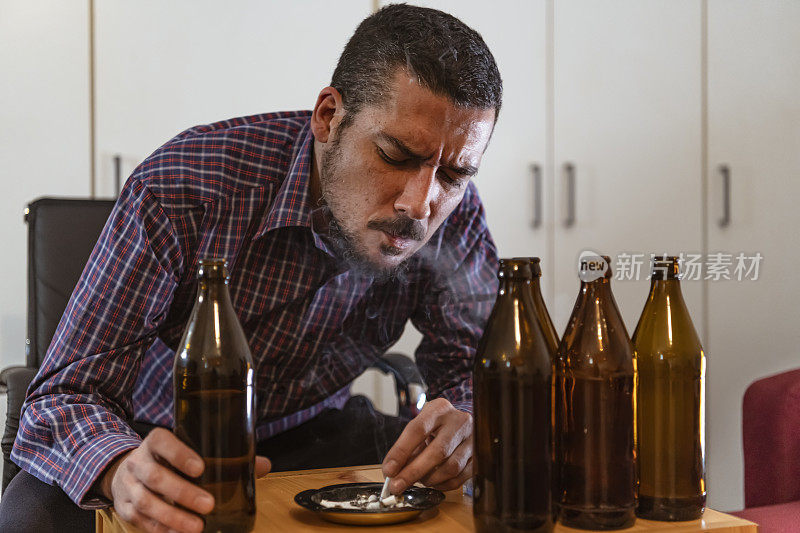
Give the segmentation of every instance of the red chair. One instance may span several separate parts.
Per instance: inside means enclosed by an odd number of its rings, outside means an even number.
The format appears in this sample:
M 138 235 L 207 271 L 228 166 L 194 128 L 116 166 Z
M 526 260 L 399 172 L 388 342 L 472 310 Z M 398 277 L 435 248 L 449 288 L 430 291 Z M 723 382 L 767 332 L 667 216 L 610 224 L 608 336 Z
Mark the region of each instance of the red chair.
M 743 402 L 743 444 L 745 479 L 745 509 L 731 514 L 758 523 L 760 533 L 800 532 L 800 368 L 758 380 L 751 384 L 746 391 Z

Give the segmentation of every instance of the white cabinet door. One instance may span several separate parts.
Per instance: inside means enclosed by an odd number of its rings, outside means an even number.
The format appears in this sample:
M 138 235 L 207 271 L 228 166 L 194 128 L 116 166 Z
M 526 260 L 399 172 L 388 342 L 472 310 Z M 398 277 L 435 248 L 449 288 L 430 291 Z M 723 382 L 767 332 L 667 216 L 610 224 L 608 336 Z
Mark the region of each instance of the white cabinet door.
M 235 0 L 224 2 L 205 0 L 142 1 L 105 0 L 96 3 L 98 190 L 100 194 L 114 194 L 113 155 L 122 154 L 123 180 L 134 166 L 171 137 L 188 127 L 233 117 L 264 112 L 312 108 L 319 90 L 328 85 L 339 55 L 356 26 L 371 11 L 369 0 L 341 0 L 334 4 L 325 0 L 290 2 L 279 0 Z
M 744 390 L 754 379 L 800 366 L 800 310 L 797 280 L 800 246 L 797 230 L 800 225 L 800 97 L 800 3 L 793 0 L 752 2 L 748 0 L 711 0 L 708 5 L 708 216 L 709 252 L 731 254 L 730 281 L 708 281 L 708 400 L 710 504 L 723 509 L 743 508 L 743 471 L 741 447 L 741 404 Z M 757 281 L 745 271 L 741 282 L 737 278 L 737 257 L 742 252 L 745 258 L 762 255 Z M 720 227 L 723 216 L 723 179 L 719 166 L 726 165 L 730 172 L 730 224 Z M 745 268 L 753 262 L 746 259 Z
M 578 291 L 577 258 L 582 250 L 594 250 L 613 257 L 623 252 L 646 254 L 639 281 L 614 281 L 611 285 L 631 335 L 636 324 L 648 291 L 647 271 L 650 253 L 700 252 L 702 245 L 701 140 L 701 4 L 691 0 L 618 0 L 599 2 L 587 0 L 561 0 L 555 2 L 554 31 L 555 262 L 557 266 L 555 300 L 551 310 L 559 333 L 563 332 Z M 697 327 L 701 329 L 701 283 L 685 284 L 684 291 Z M 574 167 L 574 222 L 568 226 L 570 187 L 564 166 L 569 163 Z
M 0 157 L 2 192 L 0 196 L 0 236 L 5 260 L 0 268 L 0 368 L 13 364 L 23 364 L 25 355 L 27 230 L 23 220 L 23 209 L 31 200 L 44 195 L 88 197 L 90 192 L 89 79 L 89 60 L 88 3 L 53 0 L 0 0 Z

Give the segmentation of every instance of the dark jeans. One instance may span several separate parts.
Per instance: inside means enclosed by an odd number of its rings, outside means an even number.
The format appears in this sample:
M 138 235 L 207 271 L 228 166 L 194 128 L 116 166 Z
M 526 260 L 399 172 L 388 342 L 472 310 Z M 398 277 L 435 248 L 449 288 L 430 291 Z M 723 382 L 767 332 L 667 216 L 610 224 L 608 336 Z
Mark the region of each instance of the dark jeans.
M 350 399 L 342 410 L 329 409 L 307 423 L 258 444 L 258 453 L 269 457 L 273 465 L 273 471 L 280 471 L 335 467 L 379 463 L 402 431 L 408 421 L 376 412 L 369 400 L 360 395 Z M 60 488 L 46 484 L 25 471 L 19 471 L 0 498 L 0 532 L 31 533 L 72 533 L 91 532 L 95 530 L 94 512 L 82 510 L 73 503 Z M 143 436 L 155 426 L 134 423 L 134 428 Z

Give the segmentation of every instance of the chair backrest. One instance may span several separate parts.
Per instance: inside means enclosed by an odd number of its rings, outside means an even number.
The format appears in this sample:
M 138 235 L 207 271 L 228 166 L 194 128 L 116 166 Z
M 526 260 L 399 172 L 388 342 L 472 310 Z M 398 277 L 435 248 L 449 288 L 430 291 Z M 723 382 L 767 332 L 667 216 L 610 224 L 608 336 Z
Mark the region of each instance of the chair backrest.
M 800 368 L 754 381 L 746 390 L 743 401 L 743 445 L 745 480 L 745 508 L 784 503 L 800 500 Z
M 110 200 L 53 198 L 39 198 L 28 205 L 26 220 L 28 227 L 28 297 L 26 359 L 27 366 L 39 367 L 73 291 L 115 202 Z

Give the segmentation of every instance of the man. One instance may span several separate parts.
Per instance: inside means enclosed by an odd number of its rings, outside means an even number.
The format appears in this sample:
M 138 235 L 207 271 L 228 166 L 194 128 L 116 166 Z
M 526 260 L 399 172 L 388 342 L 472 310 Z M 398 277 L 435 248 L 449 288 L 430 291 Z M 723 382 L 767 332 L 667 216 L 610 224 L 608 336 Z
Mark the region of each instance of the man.
M 254 355 L 256 370 L 258 451 L 272 460 L 277 470 L 383 462 L 384 473 L 395 478 L 390 490 L 397 494 L 416 481 L 445 490 L 456 488 L 471 476 L 471 369 L 475 348 L 494 298 L 497 257 L 471 177 L 476 174 L 501 106 L 502 84 L 493 57 L 478 34 L 453 17 L 434 10 L 396 4 L 365 18 L 343 51 L 330 86 L 322 89 L 312 112 L 277 113 L 234 119 L 187 130 L 160 148 L 137 168 L 125 187 L 78 284 L 25 403 L 12 457 L 23 469 L 3 495 L 0 526 L 14 524 L 14 531 L 75 530 L 91 516 L 85 511 L 113 504 L 122 517 L 149 531 L 201 531 L 201 515 L 214 508 L 211 496 L 173 471 L 196 477 L 202 470 L 201 458 L 169 432 L 172 422 L 172 359 L 196 294 L 196 261 L 205 256 L 225 257 L 229 261 L 231 295 Z M 349 398 L 349 384 L 399 337 L 408 318 L 424 335 L 415 357 L 433 398 L 411 422 L 378 414 L 362 398 Z M 259 456 L 256 470 L 269 471 L 269 460 Z

